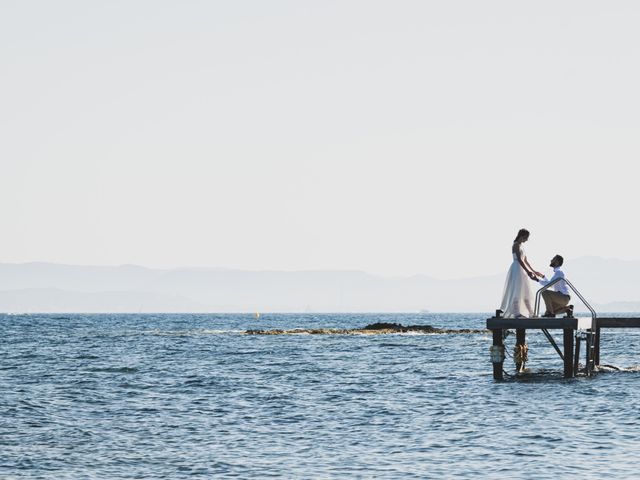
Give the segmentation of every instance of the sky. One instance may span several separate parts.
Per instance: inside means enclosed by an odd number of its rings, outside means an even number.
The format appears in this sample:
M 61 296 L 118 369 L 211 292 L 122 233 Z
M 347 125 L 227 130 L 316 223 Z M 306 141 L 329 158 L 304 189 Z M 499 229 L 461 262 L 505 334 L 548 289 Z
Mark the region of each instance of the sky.
M 101 265 L 135 264 L 166 268 L 184 266 L 282 270 L 355 269 L 387 276 L 425 274 L 440 278 L 460 278 L 507 272 L 513 236 L 523 226 L 533 233 L 526 249 L 533 267 L 542 270 L 554 254 L 640 259 L 640 227 L 636 217 L 640 121 L 640 4 L 633 1 L 331 1 L 58 1 L 0 0 L 0 262 L 49 262 Z

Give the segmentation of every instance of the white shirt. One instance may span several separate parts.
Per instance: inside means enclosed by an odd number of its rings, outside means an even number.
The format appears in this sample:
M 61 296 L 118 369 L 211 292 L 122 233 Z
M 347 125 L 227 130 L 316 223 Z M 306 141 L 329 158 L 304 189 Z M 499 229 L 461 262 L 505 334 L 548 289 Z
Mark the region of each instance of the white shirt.
M 551 279 L 547 279 L 546 276 L 539 280 L 539 283 L 543 285 L 543 286 L 548 284 L 559 278 L 564 279 L 565 275 L 563 271 L 557 266 L 554 270 L 554 274 Z M 565 295 L 570 295 L 568 286 L 564 280 L 562 280 L 554 284 L 552 288 L 556 291 Z

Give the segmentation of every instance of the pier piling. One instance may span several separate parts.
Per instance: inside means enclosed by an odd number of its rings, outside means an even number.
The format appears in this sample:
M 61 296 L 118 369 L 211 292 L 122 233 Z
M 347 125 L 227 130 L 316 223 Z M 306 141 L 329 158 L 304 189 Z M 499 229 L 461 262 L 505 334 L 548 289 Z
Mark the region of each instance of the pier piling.
M 523 350 L 519 350 L 518 347 L 526 349 L 526 329 L 516 329 L 516 351 L 520 353 L 516 361 L 516 370 L 521 373 L 524 369 L 526 360 L 526 356 L 523 352 Z
M 563 331 L 564 362 L 564 378 L 572 378 L 574 375 L 574 350 L 574 330 L 570 328 L 564 328 Z
M 503 329 L 492 329 L 493 339 L 493 343 L 491 351 L 491 358 L 493 365 L 493 376 L 495 380 L 503 380 L 504 347 L 503 338 Z
M 574 376 L 578 371 L 579 367 L 580 347 L 581 341 L 581 337 L 580 333 L 576 332 L 575 337 L 575 352 L 574 359 L 573 368 Z M 588 344 L 587 347 L 588 349 Z

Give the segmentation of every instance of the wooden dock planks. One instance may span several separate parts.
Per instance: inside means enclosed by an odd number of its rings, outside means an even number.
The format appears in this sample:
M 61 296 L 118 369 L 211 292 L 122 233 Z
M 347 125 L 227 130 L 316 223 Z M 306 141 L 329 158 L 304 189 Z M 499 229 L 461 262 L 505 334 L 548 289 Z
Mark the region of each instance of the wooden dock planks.
M 640 328 L 640 318 L 630 317 L 626 318 L 622 317 L 597 317 L 597 324 L 598 328 Z

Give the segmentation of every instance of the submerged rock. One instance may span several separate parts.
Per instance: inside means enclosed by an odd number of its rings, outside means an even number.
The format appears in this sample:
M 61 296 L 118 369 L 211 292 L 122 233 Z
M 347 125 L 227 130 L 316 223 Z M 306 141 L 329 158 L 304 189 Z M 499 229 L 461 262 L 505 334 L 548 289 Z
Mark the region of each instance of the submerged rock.
M 371 335 L 380 334 L 405 333 L 414 332 L 418 333 L 439 334 L 458 334 L 481 333 L 488 333 L 485 329 L 480 330 L 470 329 L 443 329 L 426 325 L 415 325 L 405 326 L 395 323 L 389 323 L 379 322 L 367 325 L 363 328 L 355 329 L 299 329 L 283 330 L 279 329 L 267 330 L 247 330 L 243 333 L 253 335 L 281 335 L 304 334 L 367 334 Z

